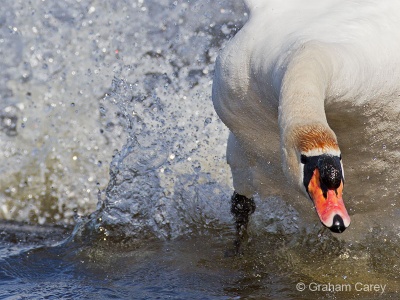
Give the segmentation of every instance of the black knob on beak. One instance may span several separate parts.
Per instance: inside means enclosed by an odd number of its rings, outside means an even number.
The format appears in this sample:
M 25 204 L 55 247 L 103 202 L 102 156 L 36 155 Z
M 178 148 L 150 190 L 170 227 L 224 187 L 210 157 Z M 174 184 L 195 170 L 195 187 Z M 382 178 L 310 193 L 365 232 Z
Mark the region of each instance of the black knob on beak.
M 336 214 L 333 219 L 333 223 L 331 227 L 328 228 L 333 232 L 338 233 L 342 233 L 346 228 L 343 221 L 342 217 L 337 214 Z

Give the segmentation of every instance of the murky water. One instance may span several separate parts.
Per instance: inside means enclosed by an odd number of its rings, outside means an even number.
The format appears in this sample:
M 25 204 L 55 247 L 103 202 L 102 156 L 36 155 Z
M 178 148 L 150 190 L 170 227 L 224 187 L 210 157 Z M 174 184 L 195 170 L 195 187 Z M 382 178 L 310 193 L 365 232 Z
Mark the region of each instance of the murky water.
M 70 1 L 4 1 L 0 16 L 0 65 L 4 74 L 0 78 L 0 142 L 1 172 L 0 215 L 2 219 L 0 237 L 0 299 L 311 299 L 398 298 L 400 260 L 397 248 L 400 244 L 395 225 L 375 219 L 368 229 L 339 239 L 318 225 L 304 228 L 298 224 L 299 215 L 277 195 L 265 201 L 256 198 L 257 210 L 250 225 L 251 238 L 242 257 L 229 256 L 234 236 L 229 200 L 232 192 L 230 173 L 224 157 L 228 132 L 214 112 L 210 98 L 214 60 L 219 50 L 240 28 L 248 17 L 241 1 L 149 1 Z M 397 197 L 396 176 L 386 176 L 387 165 L 379 162 L 396 161 L 396 139 L 389 141 L 379 128 L 355 139 L 355 135 L 375 122 L 394 120 L 376 113 L 366 123 L 364 114 L 351 118 L 351 124 L 345 124 L 335 115 L 329 115 L 336 132 L 354 130 L 342 137 L 344 157 L 348 163 L 347 180 L 358 177 L 369 186 L 348 188 L 351 212 L 357 212 L 358 199 L 365 193 L 377 199 L 378 191 L 384 190 L 383 198 Z M 359 156 L 368 162 L 361 170 L 353 167 Z M 350 114 L 354 107 L 342 107 Z M 357 153 L 352 150 L 356 146 L 363 150 Z M 368 172 L 369 166 L 375 166 L 374 172 Z

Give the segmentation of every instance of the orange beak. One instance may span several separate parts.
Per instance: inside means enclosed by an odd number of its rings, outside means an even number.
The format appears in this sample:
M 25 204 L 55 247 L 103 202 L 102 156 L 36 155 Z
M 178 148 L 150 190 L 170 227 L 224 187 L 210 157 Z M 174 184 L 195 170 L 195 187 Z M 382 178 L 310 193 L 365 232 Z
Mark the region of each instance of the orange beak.
M 308 192 L 313 201 L 318 215 L 323 225 L 329 228 L 333 231 L 339 233 L 343 232 L 350 224 L 350 218 L 344 204 L 342 197 L 343 185 L 343 181 L 341 181 L 340 186 L 336 189 L 324 189 L 321 187 L 320 174 L 317 167 L 314 171 L 311 179 L 308 186 Z

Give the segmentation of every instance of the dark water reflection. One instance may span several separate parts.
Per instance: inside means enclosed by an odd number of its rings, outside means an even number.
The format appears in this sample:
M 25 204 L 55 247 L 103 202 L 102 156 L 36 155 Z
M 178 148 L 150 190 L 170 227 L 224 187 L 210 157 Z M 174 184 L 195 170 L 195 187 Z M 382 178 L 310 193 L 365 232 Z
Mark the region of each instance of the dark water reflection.
M 226 252 L 232 245 L 233 231 L 227 228 L 223 230 L 210 231 L 208 235 L 182 237 L 172 241 L 164 241 L 154 238 L 118 243 L 110 241 L 75 239 L 70 238 L 53 246 L 44 246 L 37 243 L 26 243 L 13 244 L 5 239 L 1 244 L 0 279 L 0 299 L 312 299 L 356 299 L 397 298 L 397 290 L 395 273 L 397 256 L 391 261 L 380 261 L 378 266 L 373 262 L 380 257 L 370 258 L 370 253 L 379 254 L 379 249 L 357 249 L 338 241 L 325 231 L 317 232 L 314 239 L 305 233 L 296 237 L 279 234 L 261 234 L 253 233 L 253 238 L 247 246 L 243 256 L 226 257 Z M 373 284 L 384 286 L 385 290 L 373 291 Z M 303 282 L 305 290 L 299 291 Z M 385 265 L 388 270 L 381 270 Z M 389 255 L 385 251 L 384 258 Z M 365 292 L 365 287 L 371 289 Z

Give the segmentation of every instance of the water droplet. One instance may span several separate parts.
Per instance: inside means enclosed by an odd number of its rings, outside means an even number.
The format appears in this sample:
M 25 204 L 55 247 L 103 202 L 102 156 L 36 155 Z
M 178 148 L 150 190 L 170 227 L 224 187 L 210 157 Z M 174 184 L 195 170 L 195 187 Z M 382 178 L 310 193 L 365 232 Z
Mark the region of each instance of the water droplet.
M 206 126 L 212 122 L 212 119 L 209 117 L 207 117 L 204 122 L 204 126 Z

